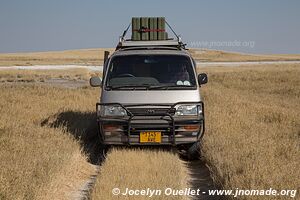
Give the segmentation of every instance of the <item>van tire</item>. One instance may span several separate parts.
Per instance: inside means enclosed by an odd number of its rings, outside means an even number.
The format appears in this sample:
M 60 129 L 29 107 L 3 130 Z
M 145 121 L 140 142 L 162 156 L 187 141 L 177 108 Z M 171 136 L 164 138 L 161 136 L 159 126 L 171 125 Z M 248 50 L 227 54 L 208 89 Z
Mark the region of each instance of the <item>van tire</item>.
M 195 160 L 199 159 L 201 154 L 200 151 L 200 146 L 199 142 L 196 142 L 192 144 L 187 150 L 187 159 L 190 160 Z
M 198 142 L 197 142 L 190 144 L 186 144 L 179 147 L 178 150 L 179 150 L 178 152 L 181 158 L 185 160 L 192 161 L 192 160 L 196 160 L 200 159 L 201 154 L 200 151 L 200 143 Z

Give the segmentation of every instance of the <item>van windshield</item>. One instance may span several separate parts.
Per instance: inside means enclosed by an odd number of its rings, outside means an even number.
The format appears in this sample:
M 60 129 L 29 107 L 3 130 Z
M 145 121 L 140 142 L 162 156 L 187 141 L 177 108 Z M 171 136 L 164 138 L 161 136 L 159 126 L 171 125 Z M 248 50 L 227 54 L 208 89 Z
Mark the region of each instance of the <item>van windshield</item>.
M 175 88 L 194 88 L 196 84 L 194 72 L 191 62 L 189 58 L 185 56 L 175 55 L 128 55 L 124 56 L 117 56 L 112 59 L 110 63 L 106 85 L 106 87 L 113 89 L 134 88 L 141 88 L 146 87 L 147 89 L 164 88 Z

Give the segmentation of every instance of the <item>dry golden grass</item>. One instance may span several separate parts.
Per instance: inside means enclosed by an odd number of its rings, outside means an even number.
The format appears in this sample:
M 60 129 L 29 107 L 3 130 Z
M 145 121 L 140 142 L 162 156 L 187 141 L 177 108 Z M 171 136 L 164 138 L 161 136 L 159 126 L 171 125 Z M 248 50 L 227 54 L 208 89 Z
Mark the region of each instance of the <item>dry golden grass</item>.
M 56 65 L 60 64 L 91 65 L 103 65 L 103 59 L 104 51 L 107 50 L 112 53 L 115 50 L 112 48 L 103 49 L 90 49 L 72 50 L 62 51 L 44 52 L 22 53 L 12 53 L 0 54 L 0 66 L 31 65 L 49 65 L 47 64 Z M 286 55 L 282 54 L 266 55 L 242 54 L 238 53 L 228 52 L 217 50 L 211 50 L 191 49 L 189 50 L 194 58 L 199 61 L 228 61 L 232 62 L 237 61 L 259 61 L 300 60 L 300 55 L 298 54 L 290 55 L 292 54 Z
M 145 190 L 146 188 L 163 190 L 166 188 L 182 189 L 187 187 L 187 172 L 183 162 L 179 159 L 177 154 L 167 151 L 163 151 L 155 149 L 150 150 L 140 149 L 113 149 L 108 155 L 107 159 L 101 167 L 92 195 L 92 199 L 99 200 L 122 199 L 148 199 L 148 196 L 136 196 L 112 195 L 112 188 L 119 188 L 122 194 L 127 189 L 125 188 Z M 162 194 L 151 198 L 156 199 L 185 199 L 188 197 L 180 196 L 167 196 Z
M 296 60 L 300 60 L 300 54 L 269 54 L 271 55 L 263 54 L 248 54 L 232 52 L 228 52 L 219 50 L 207 50 L 195 49 L 191 49 L 189 50 L 195 60 L 199 61 L 210 62 L 227 62 L 252 61 L 281 61 Z
M 73 191 L 78 189 L 94 170 L 93 166 L 88 163 L 86 157 L 82 152 L 82 147 L 76 138 L 78 138 L 74 132 L 70 131 L 67 125 L 70 120 L 67 117 L 60 119 L 61 121 L 55 128 L 47 125 L 42 126 L 42 122 L 50 116 L 55 116 L 65 113 L 77 113 L 82 115 L 82 122 L 85 118 L 84 112 L 94 111 L 94 104 L 97 99 L 98 91 L 89 89 L 79 89 L 75 90 L 49 87 L 31 86 L 25 86 L 21 84 L 16 84 L 12 85 L 2 84 L 0 88 L 1 99 L 0 104 L 0 170 L 0 199 L 68 199 Z M 79 131 L 83 131 L 86 125 L 78 123 L 81 127 L 77 127 Z
M 300 131 L 300 68 L 299 64 L 243 67 L 223 67 L 205 68 L 199 69 L 208 73 L 210 82 L 202 88 L 206 109 L 206 117 L 207 131 L 203 143 L 203 153 L 213 171 L 214 179 L 227 189 L 267 189 L 271 187 L 277 189 L 299 189 L 300 172 L 298 168 L 300 161 L 299 149 Z M 0 84 L 1 101 L 0 106 L 0 199 L 68 199 L 72 194 L 95 169 L 87 162 L 78 140 L 89 126 L 89 122 L 93 119 L 95 106 L 99 93 L 99 89 L 79 88 L 75 90 L 32 85 L 12 84 Z M 168 187 L 181 189 L 187 187 L 187 173 L 184 164 L 179 160 L 177 155 L 169 151 L 126 149 L 113 149 L 101 167 L 95 188 L 92 194 L 93 199 L 115 199 L 111 192 L 114 187 L 119 187 L 122 191 L 126 187 L 142 189 L 149 187 L 161 189 Z M 37 79 L 46 75 L 52 71 L 39 72 Z M 86 71 L 77 71 L 73 75 L 79 74 L 86 78 Z M 4 72 L 0 77 L 5 77 L 16 71 Z M 62 75 L 62 71 L 49 75 L 53 77 Z M 30 72 L 25 72 L 24 77 L 31 77 Z M 154 199 L 166 199 L 164 195 Z M 135 199 L 146 199 L 140 196 Z
M 203 143 L 203 147 L 204 155 L 208 161 L 213 171 L 214 179 L 218 181 L 224 188 L 231 189 L 267 189 L 271 188 L 279 190 L 284 189 L 299 190 L 300 180 L 300 150 L 299 152 L 300 141 L 300 65 L 282 65 L 230 68 L 221 67 L 219 68 L 208 68 L 198 69 L 208 73 L 210 80 L 209 84 L 203 87 L 203 94 L 206 105 L 206 117 L 207 131 Z M 249 195 L 240 199 L 252 199 Z
M 87 81 L 92 76 L 100 76 L 103 74 L 100 72 L 92 72 L 86 69 L 68 69 L 66 70 L 28 70 L 30 71 L 24 70 L 0 70 L 0 83 L 9 82 L 45 82 L 46 80 L 55 79 L 61 79 L 72 80 L 76 81 L 83 80 Z
M 88 65 L 103 65 L 103 55 L 105 50 L 112 52 L 114 49 L 83 49 L 81 50 L 77 50 L 55 51 L 44 52 L 22 53 L 12 53 L 0 54 L 0 66 L 24 65 L 45 65 L 49 64 L 54 65 L 62 64 L 67 65 L 65 64 Z

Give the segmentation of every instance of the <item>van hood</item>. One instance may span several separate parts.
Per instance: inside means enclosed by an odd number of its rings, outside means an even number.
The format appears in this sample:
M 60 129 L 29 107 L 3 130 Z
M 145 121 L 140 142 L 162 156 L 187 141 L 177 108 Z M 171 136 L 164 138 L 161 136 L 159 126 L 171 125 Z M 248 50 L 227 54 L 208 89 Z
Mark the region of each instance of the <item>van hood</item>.
M 173 104 L 179 102 L 196 102 L 201 101 L 199 90 L 169 90 L 135 91 L 130 91 L 126 90 L 111 91 L 107 91 L 103 90 L 102 92 L 101 99 L 101 103 L 110 103 L 133 104 Z

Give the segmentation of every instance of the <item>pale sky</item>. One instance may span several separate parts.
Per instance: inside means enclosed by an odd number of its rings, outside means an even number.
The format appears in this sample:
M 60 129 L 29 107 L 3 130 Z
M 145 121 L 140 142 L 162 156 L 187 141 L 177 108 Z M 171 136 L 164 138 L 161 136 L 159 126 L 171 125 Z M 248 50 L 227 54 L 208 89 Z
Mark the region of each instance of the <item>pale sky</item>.
M 172 0 L 161 1 L 157 0 L 132 0 L 122 1 L 112 0 L 108 1 L 90 0 L 0 0 L 0 52 L 19 52 L 59 50 L 89 48 L 115 47 L 119 37 L 130 22 L 132 16 L 164 16 L 189 47 L 207 48 L 254 53 L 300 53 L 300 0 L 248 0 L 188 0 L 184 1 Z

